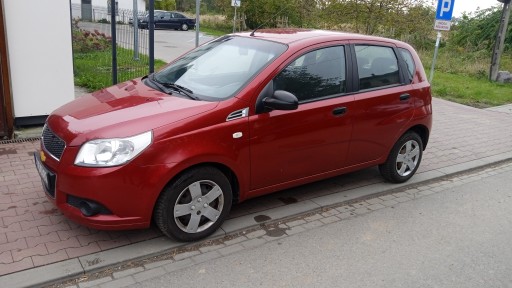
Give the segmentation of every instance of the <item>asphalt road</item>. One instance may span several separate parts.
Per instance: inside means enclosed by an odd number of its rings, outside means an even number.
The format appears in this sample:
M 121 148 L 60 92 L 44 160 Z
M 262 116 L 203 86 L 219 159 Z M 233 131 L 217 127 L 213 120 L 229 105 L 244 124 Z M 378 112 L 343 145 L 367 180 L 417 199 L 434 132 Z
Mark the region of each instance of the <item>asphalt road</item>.
M 157 29 L 155 32 L 155 58 L 170 62 L 179 56 L 195 47 L 195 30 L 183 31 Z M 117 44 L 125 48 L 133 49 L 134 35 L 133 27 L 129 25 L 117 25 L 116 29 L 117 33 Z M 93 32 L 96 30 L 110 37 L 111 32 L 111 28 L 110 24 L 106 24 L 90 22 L 80 22 L 78 27 Z M 139 40 L 141 53 L 147 53 L 148 49 L 148 30 L 139 29 Z M 200 32 L 199 39 L 199 43 L 201 44 L 213 39 L 214 37 L 205 35 Z
M 336 222 L 266 243 L 253 249 L 246 249 L 230 255 L 194 265 L 138 283 L 131 287 L 394 287 L 512 287 L 512 250 L 511 246 L 512 232 L 512 189 L 509 182 L 512 177 L 512 163 L 507 163 L 499 167 L 445 181 L 443 185 L 435 183 L 417 189 L 433 192 L 430 195 Z

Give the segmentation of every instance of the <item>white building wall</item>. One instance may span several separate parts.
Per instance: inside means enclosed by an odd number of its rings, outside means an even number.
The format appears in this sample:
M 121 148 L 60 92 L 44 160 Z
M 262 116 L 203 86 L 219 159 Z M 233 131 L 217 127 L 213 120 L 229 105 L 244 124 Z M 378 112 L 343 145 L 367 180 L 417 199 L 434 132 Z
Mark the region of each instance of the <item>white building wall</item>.
M 70 15 L 70 0 L 9 0 L 4 2 L 6 30 L 8 46 L 14 111 L 15 118 L 47 115 L 60 106 L 74 99 L 74 90 L 73 67 Z

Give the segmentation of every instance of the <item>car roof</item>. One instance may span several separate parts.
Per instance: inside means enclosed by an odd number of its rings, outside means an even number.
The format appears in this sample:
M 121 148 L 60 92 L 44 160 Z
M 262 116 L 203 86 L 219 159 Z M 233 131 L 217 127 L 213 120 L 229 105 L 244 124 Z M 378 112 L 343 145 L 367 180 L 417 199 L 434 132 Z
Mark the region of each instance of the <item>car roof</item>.
M 397 40 L 387 38 L 351 33 L 335 31 L 319 30 L 296 28 L 275 28 L 273 29 L 258 29 L 253 32 L 249 32 L 237 33 L 236 35 L 247 37 L 263 39 L 269 40 L 286 44 L 290 44 L 302 42 L 308 42 L 314 39 L 314 42 L 318 42 L 342 40 L 376 41 L 392 43 L 396 44 L 398 46 L 403 46 L 408 44 Z

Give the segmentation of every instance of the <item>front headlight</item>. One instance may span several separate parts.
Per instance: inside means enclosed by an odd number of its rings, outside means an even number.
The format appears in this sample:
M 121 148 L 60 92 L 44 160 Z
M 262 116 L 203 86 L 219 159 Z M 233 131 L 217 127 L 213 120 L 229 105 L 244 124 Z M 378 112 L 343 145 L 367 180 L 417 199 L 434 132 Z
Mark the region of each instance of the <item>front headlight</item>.
M 83 144 L 75 160 L 75 165 L 93 167 L 106 167 L 122 165 L 135 157 L 151 144 L 152 140 L 152 132 L 149 131 L 138 135 L 126 138 L 108 139 L 98 139 L 87 142 Z

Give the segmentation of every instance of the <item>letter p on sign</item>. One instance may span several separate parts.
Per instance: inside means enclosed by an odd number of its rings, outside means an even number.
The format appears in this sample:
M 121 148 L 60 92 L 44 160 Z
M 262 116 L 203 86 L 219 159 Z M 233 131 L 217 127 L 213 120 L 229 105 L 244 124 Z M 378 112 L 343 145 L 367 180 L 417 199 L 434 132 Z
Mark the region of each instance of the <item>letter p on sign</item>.
M 438 3 L 436 17 L 437 20 L 442 20 L 451 21 L 452 17 L 453 9 L 455 0 L 438 0 Z
M 451 4 L 452 4 L 450 0 L 443 0 L 442 3 L 440 14 L 440 15 L 442 18 L 444 13 L 449 13 L 451 10 Z

